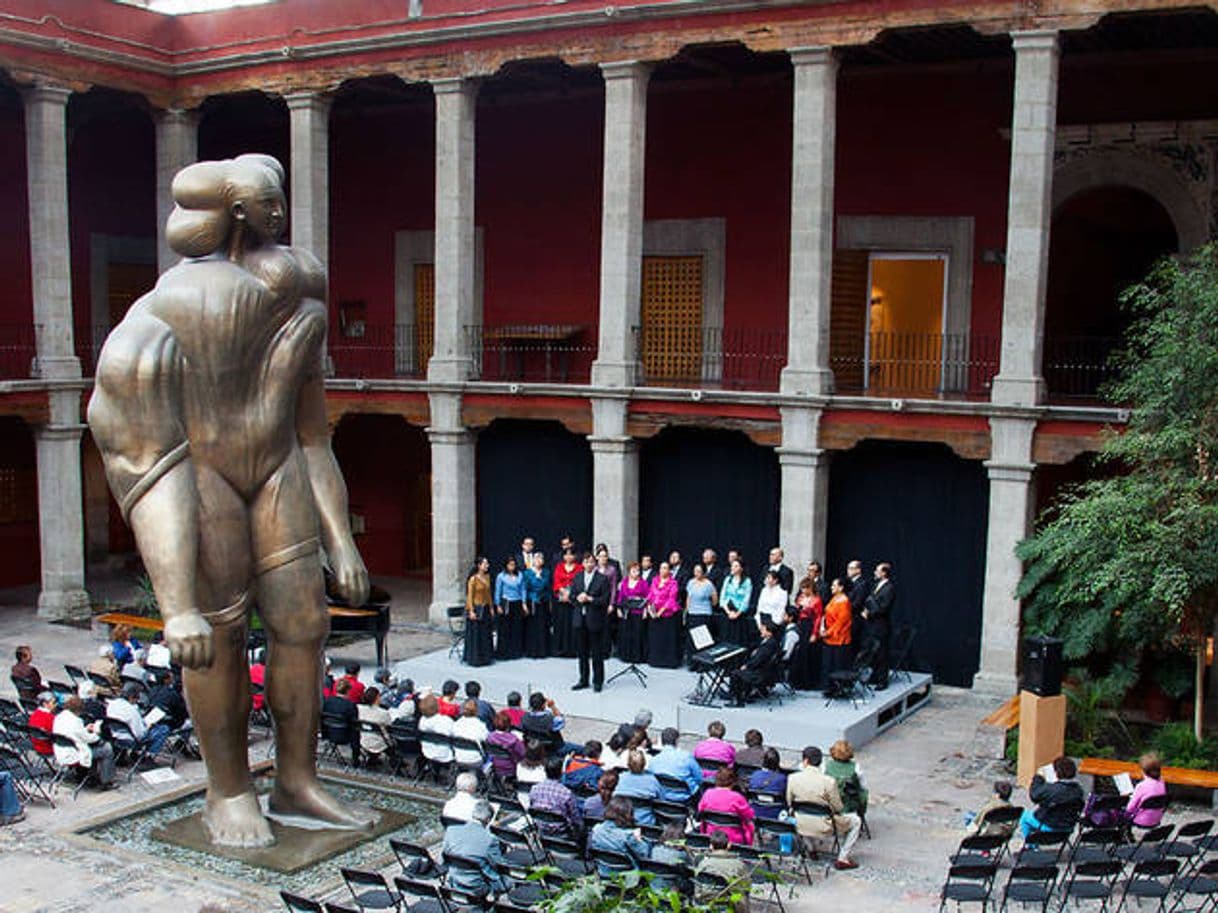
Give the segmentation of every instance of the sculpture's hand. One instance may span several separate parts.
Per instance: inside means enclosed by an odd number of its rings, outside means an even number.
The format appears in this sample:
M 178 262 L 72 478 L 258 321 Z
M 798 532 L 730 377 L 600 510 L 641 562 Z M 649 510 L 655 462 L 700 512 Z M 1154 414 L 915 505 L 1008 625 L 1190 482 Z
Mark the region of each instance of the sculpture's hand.
M 189 611 L 170 619 L 165 623 L 164 636 L 173 661 L 186 668 L 197 669 L 210 666 L 214 656 L 214 649 L 211 626 L 198 611 Z
M 367 602 L 369 591 L 369 580 L 367 570 L 359 553 L 353 543 L 334 550 L 330 556 L 335 577 L 335 581 L 339 596 L 350 606 L 358 607 Z

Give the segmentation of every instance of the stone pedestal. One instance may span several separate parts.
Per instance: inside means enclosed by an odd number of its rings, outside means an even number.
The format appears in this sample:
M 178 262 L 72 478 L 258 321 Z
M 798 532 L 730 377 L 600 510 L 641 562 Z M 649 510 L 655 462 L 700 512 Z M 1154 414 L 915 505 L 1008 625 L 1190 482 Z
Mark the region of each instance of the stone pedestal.
M 1017 771 L 1017 781 L 1020 786 L 1026 788 L 1039 768 L 1063 755 L 1066 712 L 1066 695 L 1042 697 L 1024 690 L 1020 694 L 1019 748 Z

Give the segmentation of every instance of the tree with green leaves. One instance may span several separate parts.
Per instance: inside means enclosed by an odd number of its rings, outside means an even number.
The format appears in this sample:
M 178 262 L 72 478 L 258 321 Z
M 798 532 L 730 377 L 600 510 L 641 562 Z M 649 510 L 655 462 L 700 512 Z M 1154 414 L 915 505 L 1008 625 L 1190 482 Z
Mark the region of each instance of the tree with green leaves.
M 1026 569 L 1016 594 L 1023 600 L 1025 631 L 1062 637 L 1065 657 L 1123 694 L 1147 671 L 1172 695 L 1196 688 L 1195 734 L 1201 739 L 1201 680 L 1205 643 L 1218 613 L 1218 245 L 1210 244 L 1184 259 L 1160 261 L 1142 283 L 1127 290 L 1120 299 L 1132 318 L 1124 348 L 1114 356 L 1117 378 L 1105 392 L 1107 399 L 1128 409 L 1128 424 L 1107 434 L 1098 460 L 1106 475 L 1067 489 L 1049 511 L 1040 530 L 1016 549 Z

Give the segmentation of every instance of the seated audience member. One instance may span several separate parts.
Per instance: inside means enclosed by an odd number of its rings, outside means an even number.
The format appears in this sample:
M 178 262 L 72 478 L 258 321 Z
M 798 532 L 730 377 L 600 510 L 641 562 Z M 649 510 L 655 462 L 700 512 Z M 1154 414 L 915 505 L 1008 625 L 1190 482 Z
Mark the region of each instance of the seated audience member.
M 578 841 L 583 838 L 583 819 L 581 807 L 573 792 L 561 782 L 563 770 L 563 761 L 561 757 L 551 755 L 544 765 L 545 779 L 533 785 L 529 792 L 529 810 L 541 809 L 562 815 L 565 823 L 561 829 L 547 822 L 538 822 L 538 828 L 542 833 Z
M 1146 753 L 1138 761 L 1144 776 L 1134 789 L 1123 812 L 1123 819 L 1134 825 L 1145 828 L 1158 826 L 1161 822 L 1166 810 L 1165 808 L 1144 808 L 1143 805 L 1147 799 L 1166 795 L 1166 787 L 1161 778 L 1161 759 L 1156 753 Z
M 757 768 L 761 768 L 765 751 L 763 735 L 758 729 L 748 729 L 744 735 L 745 747 L 736 751 L 735 765 Z
M 770 619 L 764 618 L 759 621 L 761 641 L 754 649 L 741 667 L 730 672 L 730 687 L 734 705 L 738 707 L 744 706 L 753 694 L 762 692 L 772 683 L 775 672 L 775 664 L 779 656 L 779 627 Z
M 786 795 L 788 804 L 807 802 L 828 806 L 834 813 L 834 825 L 827 817 L 796 812 L 796 824 L 798 832 L 812 851 L 816 850 L 815 842 L 831 836 L 831 828 L 835 826 L 841 841 L 835 869 L 855 869 L 859 865 L 850 858 L 850 853 L 858 839 L 863 820 L 856 814 L 845 812 L 836 782 L 819 769 L 824 756 L 818 747 L 810 746 L 803 750 L 800 770 L 788 776 Z
M 565 719 L 552 699 L 547 699 L 542 692 L 533 692 L 529 698 L 529 711 L 522 716 L 521 728 L 527 741 L 531 739 L 541 741 L 548 751 L 564 754 L 579 750 L 580 746 L 566 743 L 562 736 L 562 730 L 565 725 Z
M 494 719 L 494 730 L 488 734 L 487 743 L 501 747 L 508 753 L 507 757 L 492 755 L 491 759 L 495 772 L 502 778 L 510 780 L 514 779 L 517 765 L 524 757 L 526 749 L 523 741 L 512 729 L 511 718 L 506 709 L 497 712 Z
M 365 755 L 379 759 L 388 751 L 391 741 L 386 728 L 393 723 L 393 718 L 389 711 L 380 705 L 380 690 L 375 687 L 367 687 L 364 692 L 363 699 L 357 707 L 358 720 L 362 723 L 367 722 L 374 724 L 377 728 L 377 732 L 365 731 L 364 727 L 360 726 L 360 747 Z
M 83 702 L 82 718 L 86 724 L 104 720 L 106 716 L 106 705 L 97 695 L 99 690 L 90 680 L 79 683 L 77 690 L 77 695 Z
M 43 691 L 37 694 L 37 708 L 29 715 L 28 724 L 32 729 L 48 733 L 53 732 L 54 720 L 58 705 L 55 695 L 49 691 Z M 38 754 L 48 756 L 53 754 L 52 740 L 48 737 L 41 737 L 31 732 L 31 743 Z
M 102 693 L 99 688 L 99 695 L 105 697 L 111 696 L 116 693 L 121 684 L 119 668 L 114 658 L 112 645 L 107 643 L 98 648 L 98 655 L 89 666 L 87 672 L 105 679 L 110 683 L 110 694 Z
M 646 757 L 640 749 L 629 750 L 627 757 L 627 770 L 619 775 L 618 785 L 613 796 L 632 800 L 635 820 L 639 825 L 651 825 L 655 823 L 654 813 L 651 802 L 662 797 L 662 793 L 659 783 L 654 774 L 646 769 Z
M 1000 836 L 1008 839 L 1014 831 L 1016 821 L 993 822 L 988 820 L 991 813 L 1000 809 L 1011 808 L 1010 797 L 1012 793 L 1012 783 L 1006 780 L 998 780 L 993 783 L 994 796 L 984 804 L 970 823 L 967 829 L 967 835 Z
M 638 733 L 642 733 L 644 746 L 644 750 L 650 750 L 652 746 L 648 731 L 654 716 L 649 709 L 640 709 L 636 715 L 632 723 L 623 723 L 619 726 L 617 731 L 623 735 L 629 743 Z
M 703 771 L 692 755 L 687 751 L 678 747 L 679 733 L 677 729 L 669 727 L 661 731 L 661 750 L 649 760 L 648 768 L 656 777 L 663 775 L 681 780 L 685 785 L 683 790 L 661 784 L 661 798 L 667 801 L 678 802 L 685 802 L 695 794 L 703 782 Z
M 336 680 L 333 674 L 332 665 L 332 659 L 328 656 L 323 656 L 322 696 L 323 698 L 335 696 L 336 692 Z
M 822 767 L 823 771 L 837 783 L 845 811 L 866 814 L 868 804 L 869 794 L 864 785 L 862 771 L 855 759 L 853 747 L 846 739 L 840 739 L 830 747 L 829 757 L 825 758 Z
M 695 868 L 695 875 L 710 874 L 726 879 L 727 885 L 723 891 L 695 880 L 695 901 L 707 903 L 732 894 L 740 895 L 733 908 L 734 913 L 749 913 L 750 873 L 749 865 L 737 854 L 730 850 L 728 836 L 721 831 L 710 835 L 710 852 L 704 855 Z
M 380 666 L 374 674 L 374 683 L 380 691 L 380 705 L 392 713 L 410 697 L 412 689 L 403 688 L 404 683 L 398 683 L 390 670 Z M 394 719 L 399 718 L 402 714 L 394 713 Z
M 623 854 L 636 861 L 650 857 L 650 844 L 636 834 L 633 810 L 629 800 L 615 795 L 605 806 L 603 820 L 594 826 L 589 836 L 588 847 L 589 851 L 604 850 Z M 598 860 L 597 865 L 598 874 L 602 877 L 609 877 L 614 871 L 606 864 Z
M 602 769 L 608 770 L 612 769 L 621 771 L 626 769 L 626 756 L 628 739 L 619 732 L 614 732 L 607 745 L 602 747 L 601 762 Z
M 508 715 L 511 721 L 512 728 L 520 729 L 525 712 L 522 706 L 523 696 L 518 692 L 514 691 L 508 693 L 506 700 L 507 705 L 504 710 Z
M 462 706 L 462 714 L 452 725 L 452 736 L 474 741 L 481 745 L 485 744 L 489 735 L 487 727 L 478 716 L 478 705 L 475 699 L 467 699 Z M 462 765 L 469 765 L 480 764 L 482 760 L 482 754 L 470 748 L 455 748 L 455 760 Z
M 533 785 L 545 779 L 545 763 L 547 756 L 547 752 L 543 743 L 535 739 L 530 739 L 526 744 L 525 756 L 516 766 L 515 777 L 521 792 L 526 792 Z
M 728 766 L 733 765 L 735 760 L 735 747 L 725 740 L 726 728 L 721 721 L 714 720 L 707 727 L 708 737 L 697 744 L 694 749 L 693 755 L 696 760 L 703 760 L 721 763 Z M 714 778 L 715 770 L 704 770 L 704 779 L 710 780 Z
M 567 762 L 561 778 L 564 785 L 571 789 L 577 789 L 582 786 L 590 786 L 594 788 L 603 771 L 600 762 L 602 746 L 598 740 L 593 739 L 586 742 L 581 752 L 573 753 Z
M 751 774 L 748 783 L 748 789 L 754 792 L 770 794 L 782 800 L 779 804 L 757 803 L 752 806 L 757 816 L 776 820 L 780 815 L 786 794 L 787 774 L 780 769 L 780 756 L 776 749 L 769 747 L 764 750 L 761 768 Z
M 33 654 L 31 646 L 21 645 L 15 648 L 15 662 L 11 668 L 10 675 L 20 697 L 28 700 L 37 698 L 44 689 L 44 685 L 39 670 L 32 665 Z
M 460 718 L 462 702 L 458 697 L 459 683 L 453 680 L 447 680 L 442 684 L 441 694 L 438 700 L 438 708 L 440 713 L 454 720 Z
M 654 861 L 672 865 L 689 866 L 692 861 L 689 852 L 683 845 L 685 835 L 681 824 L 671 820 L 663 828 L 660 841 L 653 844 L 649 858 Z M 656 891 L 671 890 L 687 893 L 689 886 L 688 877 L 672 878 L 665 875 L 654 875 L 651 884 Z
M 169 727 L 163 722 L 147 723 L 138 706 L 142 691 L 139 685 L 127 683 L 117 698 L 111 699 L 107 704 L 107 719 L 117 720 L 127 724 L 136 742 L 147 747 L 150 756 L 157 755 L 169 734 Z M 114 741 L 122 747 L 124 741 L 124 736 L 112 734 Z
M 145 662 L 145 667 L 157 673 L 166 670 L 172 670 L 172 658 L 169 648 L 165 645 L 163 632 L 159 631 L 155 634 L 153 642 L 147 647 Z
M 442 817 L 463 821 L 469 821 L 472 815 L 473 810 L 479 800 L 476 795 L 478 788 L 478 780 L 476 774 L 468 771 L 464 771 L 458 775 L 455 781 L 455 791 L 452 797 L 448 799 L 442 809 Z
M 492 726 L 496 710 L 492 704 L 481 697 L 482 687 L 478 681 L 470 681 L 465 684 L 465 692 L 467 700 L 474 700 L 477 704 L 477 716 L 489 730 Z
M 0 770 L 0 826 L 15 824 L 25 819 L 26 814 L 15 787 L 12 775 L 8 770 Z
M 183 696 L 175 685 L 172 671 L 166 670 L 160 673 L 148 697 L 149 706 L 160 710 L 163 715 L 162 720 L 171 730 L 180 729 L 189 719 L 188 708 Z
M 70 697 L 65 703 L 64 708 L 56 715 L 53 732 L 66 737 L 73 742 L 73 747 L 54 745 L 55 762 L 62 768 L 77 767 L 94 770 L 97 781 L 103 789 L 113 789 L 115 768 L 114 753 L 111 745 L 103 740 L 100 734 L 102 722 L 96 722 L 86 725 L 82 719 L 83 703 L 79 697 Z
M 362 702 L 365 689 L 365 685 L 360 681 L 359 676 L 362 667 L 357 663 L 350 663 L 345 666 L 345 673 L 342 679 L 347 681 L 349 685 L 347 693 L 347 699 L 357 705 Z
M 506 891 L 508 886 L 495 867 L 506 864 L 498 839 L 493 836 L 488 827 L 493 817 L 492 807 L 483 799 L 475 803 L 467 822 L 450 826 L 445 830 L 442 852 L 479 863 L 480 871 L 450 866 L 446 876 L 446 883 L 454 889 L 483 898 Z
M 145 687 L 151 682 L 151 676 L 146 666 L 146 651 L 141 647 L 132 651 L 132 657 L 130 661 L 122 666 L 120 670 L 120 679 L 123 683 L 130 681 Z
M 259 647 L 254 651 L 252 661 L 249 667 L 249 674 L 251 685 L 251 692 L 252 710 L 261 711 L 265 704 L 265 696 L 264 692 L 266 668 L 265 663 L 265 648 Z
M 451 718 L 439 712 L 439 701 L 434 695 L 428 694 L 418 701 L 419 712 L 418 729 L 419 734 L 431 733 L 451 738 L 453 723 Z M 453 763 L 455 757 L 450 744 L 421 740 L 421 750 L 424 757 L 434 765 L 445 766 Z
M 1032 831 L 1072 831 L 1085 804 L 1083 790 L 1075 778 L 1077 771 L 1074 761 L 1063 755 L 1052 762 L 1057 781 L 1049 784 L 1039 773 L 1034 776 L 1029 786 L 1029 798 L 1037 807 L 1025 809 L 1019 823 L 1021 832 L 1025 839 Z
M 583 806 L 583 815 L 586 821 L 590 819 L 600 819 L 604 817 L 604 811 L 618 785 L 619 773 L 614 770 L 606 770 L 601 776 L 597 784 L 597 793 L 584 801 Z
M 113 649 L 113 658 L 120 669 L 127 664 L 133 661 L 134 651 L 143 647 L 142 643 L 132 635 L 131 626 L 124 624 L 114 625 L 111 636 L 111 645 Z
M 333 695 L 324 697 L 321 706 L 321 730 L 323 738 L 335 745 L 350 745 L 353 765 L 358 766 L 360 753 L 360 733 L 358 723 L 359 714 L 357 705 L 349 699 L 350 683 L 347 679 L 340 679 L 335 682 Z
M 743 795 L 736 791 L 736 774 L 731 768 L 723 768 L 716 773 L 714 786 L 705 792 L 699 802 L 698 812 L 720 812 L 738 815 L 741 822 L 740 828 L 708 822 L 703 823 L 701 832 L 709 834 L 718 831 L 725 832 L 731 843 L 751 845 L 753 841 L 755 812 Z

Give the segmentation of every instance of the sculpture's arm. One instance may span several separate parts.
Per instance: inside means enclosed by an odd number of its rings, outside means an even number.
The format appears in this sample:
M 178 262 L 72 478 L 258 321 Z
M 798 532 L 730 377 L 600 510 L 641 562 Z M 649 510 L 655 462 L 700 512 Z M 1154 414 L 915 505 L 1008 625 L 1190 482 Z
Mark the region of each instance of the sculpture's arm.
M 324 396 L 324 380 L 319 357 L 318 362 L 304 381 L 297 400 L 297 436 L 306 459 L 307 469 L 320 517 L 322 540 L 334 570 L 339 593 L 349 604 L 357 606 L 366 602 L 369 588 L 367 571 L 356 547 L 349 523 L 347 490 L 339 466 L 331 448 Z
M 174 660 L 191 669 L 211 664 L 213 653 L 210 627 L 200 614 L 197 587 L 197 559 L 199 524 L 199 497 L 182 416 L 179 348 L 170 327 L 143 309 L 135 309 L 109 336 L 100 356 L 88 412 L 90 428 L 102 454 L 109 484 L 135 537 L 153 585 L 165 625 L 166 640 Z

